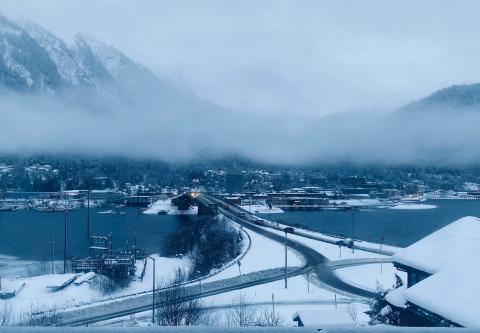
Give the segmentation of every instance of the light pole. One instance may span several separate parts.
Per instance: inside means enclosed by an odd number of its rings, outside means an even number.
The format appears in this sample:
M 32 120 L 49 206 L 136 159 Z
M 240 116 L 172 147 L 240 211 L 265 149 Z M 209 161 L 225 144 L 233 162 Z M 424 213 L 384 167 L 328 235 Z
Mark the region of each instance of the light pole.
M 307 292 L 308 294 L 310 289 L 309 284 L 309 273 L 311 272 L 307 272 L 306 276 L 307 278 Z
M 352 240 L 352 244 L 351 242 L 352 248 L 352 253 L 354 253 L 354 249 L 355 249 L 354 245 L 355 233 L 355 213 L 352 209 L 352 238 L 351 236 Z
M 155 322 L 155 258 L 154 258 L 151 256 L 147 256 L 147 258 L 151 259 L 153 262 L 153 277 L 152 282 L 153 280 L 152 295 L 152 324 L 156 323 Z
M 67 248 L 67 222 L 68 206 L 65 211 L 64 220 L 64 258 L 63 266 L 64 275 L 66 272 L 66 266 Z
M 202 285 L 201 280 L 202 280 L 201 276 L 201 272 L 199 271 L 197 271 L 197 273 L 199 276 L 199 292 L 201 297 L 202 289 Z
M 87 236 L 90 237 L 90 184 L 87 189 Z
M 288 233 L 292 233 L 294 232 L 294 228 L 290 227 L 287 227 L 283 229 L 285 233 L 285 268 L 284 275 L 285 285 L 285 289 L 287 289 L 287 259 L 288 241 Z
M 55 259 L 55 238 L 56 237 L 52 236 L 52 274 L 55 274 L 55 269 L 54 265 Z

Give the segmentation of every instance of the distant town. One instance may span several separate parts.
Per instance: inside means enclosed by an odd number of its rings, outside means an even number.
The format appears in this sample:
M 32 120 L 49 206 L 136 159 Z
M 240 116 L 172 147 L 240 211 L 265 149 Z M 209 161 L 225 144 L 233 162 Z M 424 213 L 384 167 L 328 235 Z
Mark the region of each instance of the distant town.
M 344 166 L 305 169 L 292 167 L 278 168 L 262 167 L 234 161 L 222 161 L 212 165 L 171 165 L 158 162 L 133 162 L 126 159 L 116 160 L 75 159 L 66 161 L 50 157 L 25 160 L 11 160 L 4 158 L 0 165 L 0 210 L 30 208 L 41 210 L 61 210 L 78 208 L 85 205 L 86 199 L 93 205 L 123 204 L 129 206 L 146 207 L 160 199 L 167 199 L 185 191 L 195 191 L 219 194 L 234 204 L 254 205 L 260 203 L 283 209 L 334 209 L 342 210 L 355 209 L 357 202 L 350 199 L 363 199 L 363 205 L 394 205 L 400 202 L 418 203 L 429 199 L 462 200 L 480 200 L 480 169 L 440 169 L 412 167 L 375 167 L 355 168 Z

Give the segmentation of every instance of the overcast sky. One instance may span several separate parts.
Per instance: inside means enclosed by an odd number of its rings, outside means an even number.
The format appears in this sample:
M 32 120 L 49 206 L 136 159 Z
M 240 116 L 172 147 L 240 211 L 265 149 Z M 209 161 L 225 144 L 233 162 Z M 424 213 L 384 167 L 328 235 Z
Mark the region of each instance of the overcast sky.
M 12 18 L 31 19 L 63 38 L 70 39 L 77 32 L 88 33 L 114 46 L 159 74 L 165 74 L 183 78 L 200 96 L 233 110 L 257 112 L 300 112 L 316 115 L 342 111 L 372 109 L 391 110 L 413 99 L 419 98 L 439 88 L 453 84 L 480 81 L 480 41 L 476 34 L 480 29 L 480 1 L 257 1 L 171 1 L 149 0 L 88 0 L 76 1 L 54 0 L 0 0 L 2 13 Z

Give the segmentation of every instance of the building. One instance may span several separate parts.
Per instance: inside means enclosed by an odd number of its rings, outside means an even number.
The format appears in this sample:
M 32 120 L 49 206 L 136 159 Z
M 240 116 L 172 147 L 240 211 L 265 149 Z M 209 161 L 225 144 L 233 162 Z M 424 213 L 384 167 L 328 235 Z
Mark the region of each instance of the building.
M 392 306 L 403 309 L 410 314 L 406 320 L 412 326 L 417 326 L 426 320 L 436 326 L 459 326 L 480 328 L 480 316 L 478 316 L 480 285 L 478 278 L 480 271 L 478 260 L 480 256 L 480 219 L 475 217 L 465 217 L 448 225 L 406 248 L 399 251 L 393 257 L 395 268 L 407 272 L 408 276 L 407 284 L 388 293 L 385 298 Z

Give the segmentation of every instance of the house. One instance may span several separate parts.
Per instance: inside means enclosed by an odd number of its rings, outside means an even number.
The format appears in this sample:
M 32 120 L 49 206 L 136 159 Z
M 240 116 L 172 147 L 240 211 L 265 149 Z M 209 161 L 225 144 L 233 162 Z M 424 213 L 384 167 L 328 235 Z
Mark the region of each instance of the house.
M 407 272 L 408 280 L 406 285 L 390 292 L 386 296 L 386 300 L 395 307 L 406 309 L 410 316 L 411 324 L 416 325 L 420 322 L 426 321 L 436 326 L 459 326 L 480 328 L 480 316 L 478 316 L 480 285 L 478 278 L 480 274 L 480 268 L 478 262 L 480 255 L 480 219 L 475 217 L 464 217 L 448 225 L 406 248 L 399 251 L 393 256 L 394 264 L 397 269 Z

